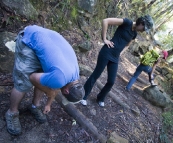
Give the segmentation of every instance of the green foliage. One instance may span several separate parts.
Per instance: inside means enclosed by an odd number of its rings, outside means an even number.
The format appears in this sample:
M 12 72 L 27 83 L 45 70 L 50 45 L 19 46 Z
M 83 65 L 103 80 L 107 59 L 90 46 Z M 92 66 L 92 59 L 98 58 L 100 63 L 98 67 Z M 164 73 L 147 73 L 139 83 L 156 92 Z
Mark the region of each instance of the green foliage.
M 85 39 L 90 40 L 90 37 L 88 33 L 86 33 L 84 34 L 85 38 Z
M 77 17 L 77 11 L 76 7 L 72 7 L 72 9 L 71 14 L 72 18 L 76 19 Z
M 162 128 L 161 132 L 162 132 L 160 135 L 160 139 L 161 143 L 170 143 L 170 142 L 167 135 Z
M 35 9 L 39 9 L 43 10 L 44 8 L 44 2 L 39 0 L 29 0 L 32 4 Z
M 161 143 L 170 143 L 170 142 L 167 135 L 168 135 L 168 132 L 172 132 L 173 128 L 173 111 L 172 110 L 170 111 L 165 112 L 162 114 L 163 120 L 162 121 L 162 125 L 160 137 Z
M 64 0 L 59 3 L 62 5 L 62 11 L 64 11 L 64 10 L 69 8 L 70 6 L 70 0 Z
M 172 34 L 164 35 L 163 37 L 163 34 L 158 36 L 160 41 L 163 45 L 163 48 L 166 49 L 172 49 L 173 45 L 173 41 L 172 38 L 173 40 L 173 35 Z
M 162 31 L 166 31 L 167 30 L 167 26 L 164 24 L 158 29 Z
M 167 111 L 169 112 L 165 112 L 162 114 L 163 120 L 163 125 L 166 129 L 170 129 L 173 128 L 173 111 Z

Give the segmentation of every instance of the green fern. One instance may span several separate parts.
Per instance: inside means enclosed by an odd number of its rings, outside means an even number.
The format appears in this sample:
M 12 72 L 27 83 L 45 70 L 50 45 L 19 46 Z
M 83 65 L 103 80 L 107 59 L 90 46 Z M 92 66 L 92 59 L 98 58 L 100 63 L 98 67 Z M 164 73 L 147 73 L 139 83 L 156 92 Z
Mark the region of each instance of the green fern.
M 77 16 L 77 11 L 76 7 L 73 7 L 71 12 L 72 18 L 75 18 L 76 20 Z

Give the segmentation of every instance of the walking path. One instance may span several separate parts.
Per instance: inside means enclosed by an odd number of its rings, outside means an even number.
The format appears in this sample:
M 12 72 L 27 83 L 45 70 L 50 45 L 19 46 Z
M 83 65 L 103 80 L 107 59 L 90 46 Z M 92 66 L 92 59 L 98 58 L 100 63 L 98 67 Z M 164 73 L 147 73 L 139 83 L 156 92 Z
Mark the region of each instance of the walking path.
M 106 78 L 107 74 L 103 73 L 99 79 L 100 83 L 95 85 L 91 94 L 88 100 L 88 106 L 82 106 L 81 104 L 71 105 L 70 104 L 64 105 L 60 103 L 61 99 L 56 100 L 61 104 L 53 103 L 51 112 L 48 115 L 48 122 L 44 124 L 40 124 L 33 119 L 32 115 L 28 112 L 27 107 L 31 102 L 32 98 L 33 91 L 29 92 L 25 97 L 20 106 L 20 119 L 22 127 L 22 134 L 19 136 L 12 136 L 7 133 L 6 129 L 6 125 L 4 115 L 9 106 L 9 101 L 10 91 L 13 86 L 0 86 L 0 104 L 1 108 L 0 115 L 1 113 L 0 122 L 0 143 L 11 143 L 15 142 L 20 143 L 26 142 L 24 143 L 53 143 L 62 142 L 66 143 L 71 142 L 89 142 L 93 143 L 98 142 L 104 142 L 109 137 L 111 133 L 116 132 L 117 134 L 130 142 L 134 141 L 139 142 L 145 142 L 148 140 L 155 142 L 158 142 L 159 132 L 158 134 L 158 129 L 160 126 L 160 115 L 161 109 L 151 105 L 151 104 L 143 99 L 141 95 L 142 89 L 149 84 L 147 75 L 144 73 L 141 74 L 139 78 L 130 92 L 125 91 L 124 88 L 131 76 L 134 72 L 136 65 L 131 64 L 129 60 L 125 58 L 122 58 L 120 63 L 117 77 L 116 82 L 111 91 L 112 95 L 108 96 L 106 99 L 104 108 L 99 107 L 96 101 L 96 96 L 99 92 L 102 85 L 106 82 Z M 132 111 L 116 102 L 117 98 L 121 100 L 121 102 L 130 107 L 130 109 L 138 109 L 139 114 L 135 114 Z M 83 83 L 87 80 L 83 75 L 81 78 Z M 45 96 L 42 102 L 45 105 L 46 98 Z

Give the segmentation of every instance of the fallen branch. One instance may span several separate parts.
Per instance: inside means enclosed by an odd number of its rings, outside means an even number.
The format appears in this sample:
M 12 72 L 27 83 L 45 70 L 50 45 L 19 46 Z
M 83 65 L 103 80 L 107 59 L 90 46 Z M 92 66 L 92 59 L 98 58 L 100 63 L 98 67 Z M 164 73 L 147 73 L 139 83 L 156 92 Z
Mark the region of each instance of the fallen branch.
M 93 123 L 88 120 L 87 117 L 84 116 L 80 111 L 76 109 L 75 105 L 67 101 L 64 96 L 60 93 L 55 97 L 55 99 L 59 104 L 60 102 L 60 104 L 68 114 L 74 118 L 77 122 L 78 123 L 85 129 L 87 130 L 100 140 L 101 143 L 106 143 L 107 139 L 103 134 L 99 133 L 97 129 L 93 124 Z

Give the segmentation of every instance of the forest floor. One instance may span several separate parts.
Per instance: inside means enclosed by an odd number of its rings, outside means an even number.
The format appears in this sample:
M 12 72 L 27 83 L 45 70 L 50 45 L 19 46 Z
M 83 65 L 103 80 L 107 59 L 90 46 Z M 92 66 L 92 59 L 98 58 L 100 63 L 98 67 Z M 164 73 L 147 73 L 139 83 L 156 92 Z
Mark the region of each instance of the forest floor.
M 130 80 L 131 74 L 135 71 L 136 65 L 132 64 L 129 60 L 134 57 L 127 52 L 122 55 L 119 66 L 118 75 L 115 83 L 111 91 L 125 103 L 132 107 L 137 107 L 141 113 L 138 116 L 115 102 L 109 97 L 106 98 L 105 104 L 104 108 L 99 107 L 96 101 L 96 96 L 100 89 L 95 85 L 88 100 L 88 106 L 84 106 L 80 104 L 75 104 L 76 109 L 83 113 L 84 116 L 93 123 L 100 133 L 104 135 L 108 138 L 112 132 L 116 132 L 120 136 L 126 139 L 131 143 L 146 143 L 144 142 L 153 143 L 160 143 L 159 139 L 161 124 L 161 119 L 160 117 L 162 110 L 159 108 L 150 104 L 149 102 L 142 98 L 140 90 L 149 84 L 147 75 L 144 73 L 141 74 L 135 85 L 130 92 L 125 91 L 124 88 L 127 83 L 125 79 Z M 3 143 L 50 143 L 62 143 L 71 143 L 69 142 L 78 143 L 96 143 L 100 141 L 97 138 L 77 123 L 75 121 L 72 117 L 68 115 L 60 105 L 54 100 L 51 111 L 47 116 L 48 122 L 44 124 L 40 124 L 35 120 L 31 114 L 26 108 L 31 104 L 33 92 L 32 90 L 28 93 L 26 95 L 19 107 L 20 113 L 20 120 L 22 128 L 22 134 L 18 136 L 13 136 L 9 134 L 6 130 L 6 125 L 4 116 L 6 111 L 9 107 L 9 98 L 12 87 L 12 78 L 11 74 L 1 74 L 0 79 L 1 84 L 0 89 L 0 142 Z M 83 60 L 81 55 L 77 55 L 80 63 L 87 65 L 93 69 L 95 65 L 96 54 L 98 53 L 98 49 L 96 50 L 92 50 L 92 54 L 87 54 L 86 57 L 90 59 L 95 59 L 95 60 L 88 60 L 91 62 L 87 62 L 87 59 Z M 106 69 L 99 79 L 103 85 L 105 83 L 107 78 Z M 81 82 L 84 84 L 87 78 L 81 75 Z M 46 95 L 42 100 L 42 105 L 44 105 L 46 100 Z
M 142 73 L 132 88 L 129 92 L 125 91 L 124 88 L 136 69 L 137 64 L 133 62 L 133 55 L 131 55 L 129 51 L 126 51 L 121 57 L 119 64 L 118 74 L 114 85 L 111 91 L 120 99 L 131 108 L 139 109 L 139 113 L 138 115 L 120 105 L 109 96 L 105 99 L 105 108 L 100 108 L 96 102 L 96 96 L 100 90 L 96 83 L 88 99 L 88 105 L 84 106 L 79 103 L 75 105 L 76 110 L 80 111 L 97 129 L 102 134 L 108 138 L 112 132 L 116 132 L 120 136 L 126 139 L 131 143 L 161 143 L 160 138 L 162 122 L 161 117 L 162 109 L 153 105 L 144 99 L 141 94 L 144 87 L 149 85 L 147 73 Z M 22 128 L 22 134 L 18 136 L 14 136 L 9 134 L 6 129 L 5 114 L 9 107 L 10 102 L 9 101 L 11 90 L 13 87 L 12 77 L 11 73 L 5 74 L 0 73 L 0 139 L 0 143 L 100 143 L 99 139 L 73 119 L 74 118 L 68 114 L 58 102 L 54 101 L 51 110 L 47 116 L 48 121 L 43 124 L 38 123 L 33 117 L 27 108 L 31 104 L 33 95 L 33 90 L 27 93 L 19 106 L 20 116 L 19 116 Z M 74 48 L 78 58 L 79 63 L 87 66 L 94 70 L 96 63 L 98 53 L 102 47 L 98 32 L 93 30 L 93 34 L 90 40 L 92 44 L 92 49 L 89 51 L 84 53 L 80 52 L 78 48 Z M 73 47 L 76 47 L 82 41 L 86 41 L 86 40 L 83 34 L 77 32 L 75 29 L 69 31 L 64 31 L 61 33 Z M 2 31 L 14 32 L 19 31 L 20 28 L 25 26 L 14 21 L 15 26 L 4 27 L 0 29 Z M 107 79 L 106 68 L 99 79 L 102 84 L 105 84 Z M 47 98 L 45 95 L 41 100 L 43 109 Z M 83 85 L 88 77 L 81 76 L 81 81 Z M 170 134 L 173 139 L 173 134 L 170 133 Z M 2 18 L 4 14 L 0 14 Z

